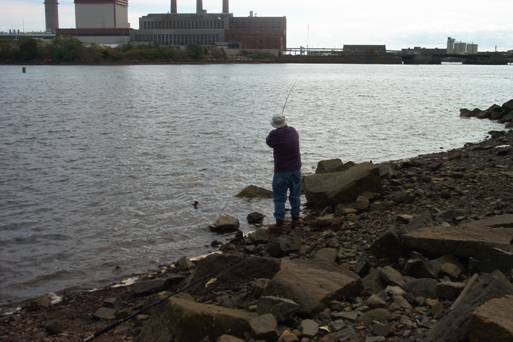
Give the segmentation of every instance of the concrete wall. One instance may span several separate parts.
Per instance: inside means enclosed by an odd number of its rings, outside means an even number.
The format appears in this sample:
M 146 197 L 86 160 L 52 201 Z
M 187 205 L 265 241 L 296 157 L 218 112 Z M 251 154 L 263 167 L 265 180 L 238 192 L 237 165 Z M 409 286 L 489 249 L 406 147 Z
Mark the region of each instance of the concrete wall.
M 76 27 L 77 29 L 90 28 L 115 28 L 114 15 L 114 4 L 75 4 Z
M 125 44 L 129 43 L 131 37 L 127 36 L 74 36 L 74 38 L 76 38 L 82 42 L 83 43 L 87 44 L 110 45 L 118 45 Z
M 129 28 L 130 26 L 129 22 L 128 21 L 128 7 L 124 6 L 116 5 L 116 28 Z

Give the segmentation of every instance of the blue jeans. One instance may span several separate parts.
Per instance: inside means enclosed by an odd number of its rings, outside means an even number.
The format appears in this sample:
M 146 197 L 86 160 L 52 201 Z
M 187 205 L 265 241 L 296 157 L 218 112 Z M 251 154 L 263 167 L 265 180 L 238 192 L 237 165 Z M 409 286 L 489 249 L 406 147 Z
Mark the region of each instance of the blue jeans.
M 274 174 L 272 186 L 275 209 L 274 215 L 276 220 L 284 220 L 285 216 L 285 205 L 287 198 L 287 191 L 290 190 L 289 200 L 291 207 L 291 212 L 292 218 L 299 218 L 300 214 L 301 196 L 301 171 L 295 171 L 293 172 L 279 172 Z

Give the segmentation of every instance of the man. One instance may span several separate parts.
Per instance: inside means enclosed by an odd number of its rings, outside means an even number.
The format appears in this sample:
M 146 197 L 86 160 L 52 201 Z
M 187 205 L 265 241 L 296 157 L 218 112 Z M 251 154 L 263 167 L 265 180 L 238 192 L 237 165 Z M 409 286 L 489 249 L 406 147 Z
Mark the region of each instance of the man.
M 275 209 L 274 215 L 276 220 L 276 227 L 283 227 L 285 219 L 285 204 L 287 197 L 287 192 L 290 191 L 289 200 L 291 206 L 292 224 L 293 227 L 300 223 L 301 169 L 301 160 L 299 142 L 299 136 L 297 132 L 294 128 L 287 125 L 287 119 L 283 116 L 273 116 L 271 124 L 275 129 L 270 132 L 266 140 L 267 145 L 273 148 L 274 161 L 273 194 Z

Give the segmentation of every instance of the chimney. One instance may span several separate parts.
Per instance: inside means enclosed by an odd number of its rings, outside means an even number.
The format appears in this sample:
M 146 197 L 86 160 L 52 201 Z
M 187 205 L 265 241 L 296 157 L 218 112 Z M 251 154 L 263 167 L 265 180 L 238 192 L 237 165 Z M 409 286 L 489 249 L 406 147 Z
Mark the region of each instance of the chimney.
M 177 0 L 171 0 L 171 13 L 173 14 L 177 14 Z
M 59 28 L 58 7 L 58 1 L 56 0 L 45 0 L 44 4 L 45 6 L 45 14 L 46 28 L 46 32 L 56 33 L 58 28 Z
M 197 14 L 202 14 L 203 12 L 203 1 L 201 0 L 197 0 Z
M 229 12 L 229 0 L 223 0 L 223 12 L 224 14 L 228 14 Z

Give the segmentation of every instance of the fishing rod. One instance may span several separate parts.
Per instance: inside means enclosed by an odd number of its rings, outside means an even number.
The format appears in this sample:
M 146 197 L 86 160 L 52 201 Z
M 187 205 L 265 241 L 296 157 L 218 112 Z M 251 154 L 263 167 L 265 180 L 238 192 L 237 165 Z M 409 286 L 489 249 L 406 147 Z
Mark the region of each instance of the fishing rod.
M 167 301 L 172 297 L 185 291 L 191 288 L 199 285 L 206 281 L 213 279 L 217 279 L 222 276 L 232 271 L 243 264 L 247 260 L 243 260 L 221 271 L 213 272 L 201 278 L 197 281 L 189 284 L 179 289 L 164 297 L 153 302 L 148 304 L 132 314 L 125 318 L 115 322 L 98 331 L 83 339 L 82 342 L 89 342 L 111 331 L 120 325 L 129 321 L 133 319 L 137 316 L 147 311 L 152 308 L 162 304 Z M 217 274 L 217 278 L 213 276 Z
M 297 81 L 297 79 L 292 86 L 289 90 L 289 91 L 286 98 L 282 111 L 282 117 L 284 113 L 290 96 L 292 92 L 296 85 Z

